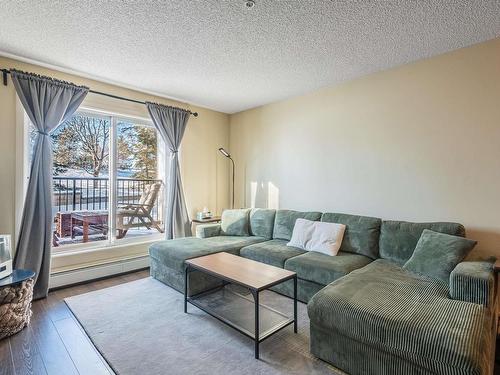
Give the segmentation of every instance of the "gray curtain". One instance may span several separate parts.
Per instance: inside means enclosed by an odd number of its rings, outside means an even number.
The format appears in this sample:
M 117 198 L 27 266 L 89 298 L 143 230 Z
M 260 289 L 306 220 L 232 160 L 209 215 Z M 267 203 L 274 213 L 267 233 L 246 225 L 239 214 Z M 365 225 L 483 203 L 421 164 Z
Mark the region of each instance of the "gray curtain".
M 24 207 L 21 225 L 14 262 L 15 268 L 21 268 L 33 270 L 36 274 L 36 281 L 34 289 L 34 299 L 42 298 L 47 296 L 50 267 L 52 232 L 52 154 L 50 132 L 67 119 L 75 112 L 88 93 L 88 87 L 78 87 L 69 83 L 11 69 L 11 77 L 18 96 L 28 116 L 38 131 L 33 147 L 29 182 Z
M 146 104 L 150 115 L 156 128 L 161 135 L 166 144 L 167 150 L 166 154 L 170 153 L 170 161 L 166 173 L 168 177 L 166 187 L 165 218 L 165 230 L 167 239 L 189 236 L 191 236 L 191 225 L 186 206 L 179 167 L 178 152 L 190 114 L 190 112 L 178 108 L 147 102 Z

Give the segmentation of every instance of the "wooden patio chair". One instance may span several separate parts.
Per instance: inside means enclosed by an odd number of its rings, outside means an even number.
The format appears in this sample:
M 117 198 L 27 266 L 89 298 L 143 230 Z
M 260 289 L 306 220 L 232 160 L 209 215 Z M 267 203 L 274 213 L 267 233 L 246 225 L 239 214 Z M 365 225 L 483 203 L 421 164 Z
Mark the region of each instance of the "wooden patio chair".
M 116 214 L 117 220 L 116 225 L 118 233 L 116 238 L 123 238 L 130 228 L 145 227 L 148 229 L 154 228 L 163 234 L 164 230 L 159 226 L 160 222 L 153 219 L 151 213 L 157 199 L 162 184 L 160 181 L 149 185 L 145 185 L 139 201 L 138 203 L 127 204 L 118 206 Z

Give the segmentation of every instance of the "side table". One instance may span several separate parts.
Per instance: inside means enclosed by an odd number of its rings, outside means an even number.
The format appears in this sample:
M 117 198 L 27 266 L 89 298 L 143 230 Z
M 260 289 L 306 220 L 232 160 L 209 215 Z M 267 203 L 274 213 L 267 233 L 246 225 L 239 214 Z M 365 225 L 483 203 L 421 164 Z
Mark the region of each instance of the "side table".
M 35 273 L 29 270 L 17 269 L 10 275 L 0 280 L 0 340 L 4 338 L 12 335 L 18 332 L 28 325 L 32 314 L 31 310 L 31 306 L 33 295 L 33 289 Z
M 214 216 L 209 218 L 203 219 L 193 219 L 192 222 L 198 224 L 216 223 L 219 223 L 221 220 L 221 216 Z

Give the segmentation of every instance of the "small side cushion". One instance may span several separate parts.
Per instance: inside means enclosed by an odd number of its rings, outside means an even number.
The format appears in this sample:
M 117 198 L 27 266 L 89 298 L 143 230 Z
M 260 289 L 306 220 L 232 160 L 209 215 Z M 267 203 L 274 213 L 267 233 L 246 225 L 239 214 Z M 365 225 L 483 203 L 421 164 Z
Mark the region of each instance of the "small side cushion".
M 249 209 L 233 209 L 231 210 L 224 210 L 221 217 L 221 235 L 230 236 L 249 236 Z
M 450 275 L 450 297 L 454 299 L 483 305 L 488 308 L 494 304 L 495 277 L 492 262 L 484 261 L 466 261 L 458 264 Z
M 372 262 L 372 259 L 362 255 L 354 254 L 340 251 L 336 256 L 330 256 L 316 252 L 310 252 L 288 259 L 285 263 L 285 269 L 293 271 L 297 273 L 298 278 L 314 282 L 319 284 L 326 285 L 348 274 L 354 270 L 361 268 Z
M 163 264 L 167 267 L 180 272 L 184 271 L 184 260 L 202 256 L 223 251 L 238 255 L 242 247 L 266 240 L 264 238 L 252 236 L 243 237 L 241 236 L 217 236 L 203 239 L 194 237 L 188 237 L 162 241 L 154 243 L 150 246 L 149 251 L 150 256 Z
M 440 233 L 425 229 L 422 234 L 410 259 L 404 264 L 403 268 L 436 279 L 449 283 L 450 274 L 457 264 L 461 262 L 476 245 L 477 241 L 472 240 L 461 237 Z
M 287 241 L 276 239 L 271 241 L 262 242 L 242 248 L 240 251 L 240 256 L 274 266 L 283 268 L 286 260 L 306 252 L 304 250 L 294 247 L 287 246 Z
M 458 236 L 465 237 L 465 228 L 461 224 L 449 222 L 441 222 L 419 223 L 399 221 L 382 221 L 379 248 L 380 258 L 387 259 L 392 261 L 402 266 L 412 255 L 418 241 L 424 229 L 429 229 L 433 231 Z
M 204 224 L 202 225 L 197 225 L 196 228 L 196 237 L 201 238 L 206 238 L 210 237 L 219 236 L 221 231 L 221 225 L 219 224 Z
M 274 222 L 275 218 L 276 210 L 270 209 L 255 208 L 250 211 L 250 234 L 256 236 L 262 237 L 270 239 L 273 237 Z
M 290 210 L 277 210 L 274 224 L 273 239 L 280 239 L 290 241 L 295 223 L 295 221 L 299 218 L 315 221 L 320 220 L 321 216 L 321 212 L 302 212 Z
M 321 221 L 326 222 L 340 223 L 346 225 L 346 228 L 340 249 L 342 251 L 364 255 L 374 259 L 378 258 L 380 230 L 382 220 L 378 218 L 340 213 L 324 213 L 321 218 Z

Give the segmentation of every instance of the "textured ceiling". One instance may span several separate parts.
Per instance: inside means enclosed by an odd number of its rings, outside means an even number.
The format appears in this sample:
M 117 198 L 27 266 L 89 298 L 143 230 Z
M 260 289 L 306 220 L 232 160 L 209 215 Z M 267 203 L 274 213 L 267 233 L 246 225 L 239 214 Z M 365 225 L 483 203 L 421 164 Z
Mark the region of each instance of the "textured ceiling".
M 405 1 L 255 0 L 256 6 L 247 10 L 244 0 L 172 0 L 168 1 L 54 0 L 0 0 L 0 51 L 82 73 L 106 80 L 225 112 L 232 113 L 307 92 L 353 78 L 490 39 L 500 36 L 500 0 L 409 0 Z

